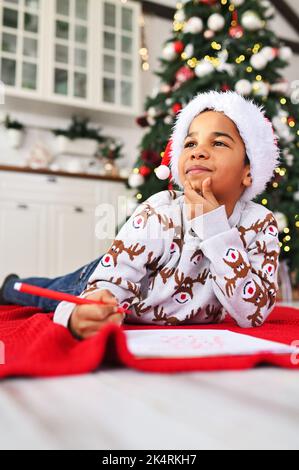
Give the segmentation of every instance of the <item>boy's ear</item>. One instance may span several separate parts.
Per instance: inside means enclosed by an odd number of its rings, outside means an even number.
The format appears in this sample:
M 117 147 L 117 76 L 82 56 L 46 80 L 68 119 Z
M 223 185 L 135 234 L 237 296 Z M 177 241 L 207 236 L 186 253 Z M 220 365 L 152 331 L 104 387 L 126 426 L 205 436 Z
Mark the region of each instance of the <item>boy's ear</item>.
M 244 176 L 242 182 L 244 186 L 248 187 L 252 185 L 252 178 L 250 170 L 250 167 L 251 166 L 247 165 L 244 172 Z

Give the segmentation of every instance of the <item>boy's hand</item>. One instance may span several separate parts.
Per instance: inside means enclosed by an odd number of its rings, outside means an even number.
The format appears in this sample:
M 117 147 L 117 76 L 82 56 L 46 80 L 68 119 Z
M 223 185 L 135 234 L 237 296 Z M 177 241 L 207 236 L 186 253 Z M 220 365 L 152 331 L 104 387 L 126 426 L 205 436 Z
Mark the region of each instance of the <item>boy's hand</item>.
M 184 187 L 185 203 L 189 206 L 187 212 L 189 220 L 218 208 L 220 205 L 216 199 L 212 191 L 211 186 L 211 177 L 208 177 L 203 181 L 202 186 L 202 191 L 196 188 L 195 183 L 191 184 L 190 180 L 186 179 L 184 183 Z
M 73 311 L 69 321 L 69 328 L 73 335 L 79 338 L 84 339 L 88 338 L 97 334 L 100 329 L 106 324 L 111 322 L 121 324 L 126 314 L 115 313 L 118 309 L 118 302 L 112 293 L 108 290 L 102 290 L 86 296 L 87 299 L 93 300 L 102 301 L 108 304 L 107 306 L 97 305 L 77 305 Z

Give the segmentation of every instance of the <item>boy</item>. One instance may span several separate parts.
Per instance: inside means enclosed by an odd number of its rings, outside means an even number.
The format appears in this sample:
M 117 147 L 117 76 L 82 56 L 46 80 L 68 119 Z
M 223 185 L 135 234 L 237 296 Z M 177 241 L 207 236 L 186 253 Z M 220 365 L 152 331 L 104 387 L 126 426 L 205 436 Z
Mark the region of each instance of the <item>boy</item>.
M 154 195 L 140 205 L 122 228 L 108 251 L 103 257 L 69 276 L 83 276 L 83 288 L 80 296 L 110 302 L 107 307 L 89 305 L 76 306 L 67 302 L 60 302 L 55 309 L 54 321 L 70 328 L 75 336 L 85 338 L 92 336 L 108 321 L 123 322 L 123 315 L 113 313 L 116 305 L 131 309 L 132 314 L 125 317 L 126 322 L 168 325 L 221 322 L 227 311 L 242 328 L 260 326 L 274 308 L 278 288 L 277 277 L 280 248 L 276 221 L 272 212 L 250 200 L 264 190 L 279 162 L 279 152 L 271 124 L 265 117 L 261 108 L 234 92 L 210 92 L 198 94 L 178 115 L 171 138 L 170 151 L 162 160 L 169 158 L 173 180 L 183 191 L 164 191 Z M 9 295 L 11 280 L 3 287 L 3 296 L 8 301 L 15 301 Z M 77 282 L 56 290 L 76 292 Z M 170 171 L 156 171 L 165 178 Z M 61 277 L 57 284 L 65 283 L 66 277 Z M 53 280 L 49 287 L 56 288 Z

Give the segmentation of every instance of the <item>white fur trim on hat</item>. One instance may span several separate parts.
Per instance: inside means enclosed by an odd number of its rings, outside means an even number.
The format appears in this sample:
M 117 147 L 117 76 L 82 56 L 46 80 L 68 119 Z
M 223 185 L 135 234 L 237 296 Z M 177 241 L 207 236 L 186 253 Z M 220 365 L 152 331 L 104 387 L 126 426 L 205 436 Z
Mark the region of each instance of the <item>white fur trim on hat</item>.
M 220 92 L 214 91 L 200 93 L 187 104 L 177 115 L 172 134 L 172 147 L 170 164 L 172 176 L 172 180 L 183 190 L 183 185 L 179 179 L 179 172 L 178 167 L 179 159 L 183 149 L 185 139 L 192 120 L 202 111 L 206 108 L 210 108 L 218 112 L 222 112 L 234 122 L 237 127 L 246 149 L 246 152 L 250 162 L 250 168 L 252 179 L 252 185 L 245 190 L 239 200 L 250 201 L 265 190 L 267 183 L 271 180 L 274 170 L 279 164 L 280 153 L 276 143 L 278 138 L 274 133 L 271 122 L 265 116 L 265 111 L 262 106 L 255 104 L 253 100 L 249 100 L 233 91 Z

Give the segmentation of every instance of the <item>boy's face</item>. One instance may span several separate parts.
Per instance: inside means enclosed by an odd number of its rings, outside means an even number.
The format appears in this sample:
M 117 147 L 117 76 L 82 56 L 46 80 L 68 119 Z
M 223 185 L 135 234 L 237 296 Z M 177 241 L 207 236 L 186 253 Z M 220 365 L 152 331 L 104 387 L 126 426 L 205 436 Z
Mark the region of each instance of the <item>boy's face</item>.
M 201 191 L 202 182 L 208 177 L 211 177 L 211 189 L 218 202 L 222 204 L 227 203 L 236 203 L 247 186 L 251 186 L 250 166 L 245 164 L 245 146 L 235 125 L 230 119 L 221 112 L 211 111 L 205 111 L 194 118 L 189 128 L 188 135 L 185 139 L 184 143 L 184 147 L 179 160 L 179 177 L 182 185 L 187 178 L 196 191 Z M 209 171 L 191 170 L 191 167 L 201 165 Z

